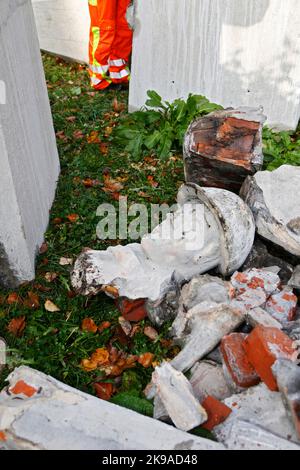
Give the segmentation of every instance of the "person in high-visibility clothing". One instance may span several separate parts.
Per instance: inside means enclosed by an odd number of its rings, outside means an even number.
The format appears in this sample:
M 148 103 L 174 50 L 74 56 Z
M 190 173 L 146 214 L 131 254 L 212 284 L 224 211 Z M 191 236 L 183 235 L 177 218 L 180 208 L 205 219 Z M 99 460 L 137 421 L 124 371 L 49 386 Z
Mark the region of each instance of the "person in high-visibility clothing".
M 132 47 L 132 39 L 133 33 L 127 21 L 126 16 L 127 10 L 132 2 L 131 0 L 88 0 L 91 19 L 89 54 L 89 72 L 93 88 L 100 90 L 107 88 L 111 83 L 118 84 L 128 83 L 130 78 L 130 71 L 128 66 L 128 62 Z

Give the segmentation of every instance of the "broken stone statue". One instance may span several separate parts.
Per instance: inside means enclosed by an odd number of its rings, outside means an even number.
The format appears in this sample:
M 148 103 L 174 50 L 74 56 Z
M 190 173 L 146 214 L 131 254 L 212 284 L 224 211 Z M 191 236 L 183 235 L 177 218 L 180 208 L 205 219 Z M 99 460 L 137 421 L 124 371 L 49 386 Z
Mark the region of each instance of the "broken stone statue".
M 184 146 L 184 161 L 186 181 L 205 186 L 222 188 L 235 191 L 239 190 L 246 176 L 251 175 L 261 169 L 263 163 L 262 142 L 262 126 L 266 119 L 262 112 L 262 108 L 241 107 L 236 109 L 231 108 L 214 112 L 206 116 L 198 118 L 190 125 L 185 137 Z
M 258 172 L 253 176 L 249 176 L 245 181 L 240 192 L 241 196 L 252 210 L 255 220 L 257 231 L 264 238 L 278 245 L 288 252 L 297 257 L 300 257 L 300 167 L 287 165 L 283 165 L 274 171 L 262 171 Z
M 253 244 L 255 230 L 253 217 L 247 205 L 235 194 L 225 190 L 212 188 L 201 188 L 194 184 L 186 184 L 180 188 L 177 199 L 178 207 L 177 212 L 168 214 L 167 218 L 150 234 L 143 237 L 140 244 L 134 243 L 124 246 L 109 247 L 106 251 L 85 250 L 76 261 L 72 275 L 72 283 L 75 290 L 83 295 L 94 294 L 103 291 L 112 296 L 131 300 L 146 299 L 146 309 L 151 320 L 160 325 L 165 319 L 162 307 L 169 291 L 174 292 L 174 285 L 177 286 L 197 275 L 216 267 L 224 275 L 230 274 L 242 265 L 249 253 Z M 168 313 L 174 317 L 177 312 L 175 308 Z M 188 219 L 182 223 L 183 217 Z

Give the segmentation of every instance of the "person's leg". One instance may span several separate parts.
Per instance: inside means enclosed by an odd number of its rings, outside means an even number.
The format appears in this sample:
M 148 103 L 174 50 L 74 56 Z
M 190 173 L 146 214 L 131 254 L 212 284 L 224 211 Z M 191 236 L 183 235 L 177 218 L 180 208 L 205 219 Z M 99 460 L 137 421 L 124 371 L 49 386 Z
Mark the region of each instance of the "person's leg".
M 130 77 L 130 73 L 128 65 L 129 56 L 130 56 L 132 48 L 132 41 L 133 31 L 129 26 L 126 17 L 126 13 L 131 1 L 129 0 L 117 0 L 117 17 L 116 32 L 112 47 L 109 64 L 110 65 L 109 70 L 111 80 L 115 83 L 121 83 L 128 82 Z
M 91 19 L 89 54 L 89 70 L 92 86 L 96 89 L 103 89 L 109 86 L 111 82 L 108 74 L 109 64 L 109 58 L 111 54 L 113 41 L 114 41 L 116 26 L 116 16 L 117 0 L 88 0 Z

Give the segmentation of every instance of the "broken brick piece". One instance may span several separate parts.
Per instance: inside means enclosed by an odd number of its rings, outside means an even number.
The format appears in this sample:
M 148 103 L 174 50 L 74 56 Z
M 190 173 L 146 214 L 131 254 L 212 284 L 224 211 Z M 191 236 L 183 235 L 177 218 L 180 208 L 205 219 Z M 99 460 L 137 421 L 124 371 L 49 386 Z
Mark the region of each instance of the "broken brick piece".
M 285 289 L 278 293 L 272 295 L 267 301 L 265 309 L 270 315 L 281 323 L 294 320 L 296 315 L 297 305 L 298 300 L 296 296 L 291 289 Z
M 129 321 L 139 321 L 143 319 L 147 316 L 147 312 L 145 306 L 145 299 L 130 300 L 126 298 L 120 298 L 116 300 L 116 302 L 117 306 L 121 313 L 124 318 Z
M 220 424 L 225 421 L 232 412 L 231 408 L 230 408 L 212 396 L 207 396 L 203 402 L 202 401 L 202 406 L 206 411 L 208 418 L 208 420 L 201 426 L 205 429 L 210 431 L 216 426 Z
M 25 382 L 23 380 L 19 380 L 10 390 L 9 389 L 10 393 L 17 395 L 22 394 L 28 397 L 29 398 L 33 396 L 38 390 L 35 388 L 29 385 Z
M 205 186 L 222 188 L 237 191 L 247 175 L 251 175 L 261 168 L 263 162 L 262 143 L 262 125 L 265 120 L 260 109 L 245 108 L 231 109 L 219 110 L 203 117 L 197 118 L 190 126 L 186 134 L 184 144 L 184 160 L 186 181 Z
M 257 373 L 270 390 L 274 391 L 278 391 L 277 383 L 271 368 L 275 361 L 280 358 L 285 358 L 294 361 L 297 359 L 297 353 L 293 341 L 285 334 L 280 329 L 258 325 L 247 337 L 244 341 L 243 345 L 249 361 L 253 366 Z
M 0 431 L 0 441 L 6 441 L 7 438 L 6 437 L 5 433 L 2 431 Z
M 222 338 L 220 349 L 228 370 L 233 380 L 238 386 L 247 388 L 256 385 L 260 382 L 260 379 L 251 363 L 248 360 L 243 344 L 247 335 L 240 333 L 233 333 Z

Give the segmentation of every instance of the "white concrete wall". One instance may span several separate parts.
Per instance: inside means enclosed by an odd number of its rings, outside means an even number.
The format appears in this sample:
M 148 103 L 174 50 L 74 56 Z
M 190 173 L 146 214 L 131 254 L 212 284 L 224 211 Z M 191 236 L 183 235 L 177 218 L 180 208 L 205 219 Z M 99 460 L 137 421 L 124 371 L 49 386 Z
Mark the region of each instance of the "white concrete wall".
M 190 92 L 203 94 L 224 106 L 263 105 L 270 125 L 279 128 L 296 128 L 300 113 L 300 0 L 136 0 L 136 25 L 134 41 L 130 105 L 132 109 L 138 108 L 145 103 L 147 89 L 154 89 L 168 100 L 186 96 Z
M 90 21 L 88 9 L 88 0 L 32 0 L 41 49 L 82 62 L 88 62 L 88 53 L 89 31 Z
M 48 224 L 49 212 L 54 196 L 59 170 L 59 163 L 48 97 L 30 0 L 0 0 L 0 7 L 0 282 L 12 286 L 34 277 L 35 255 L 43 240 L 44 232 Z

